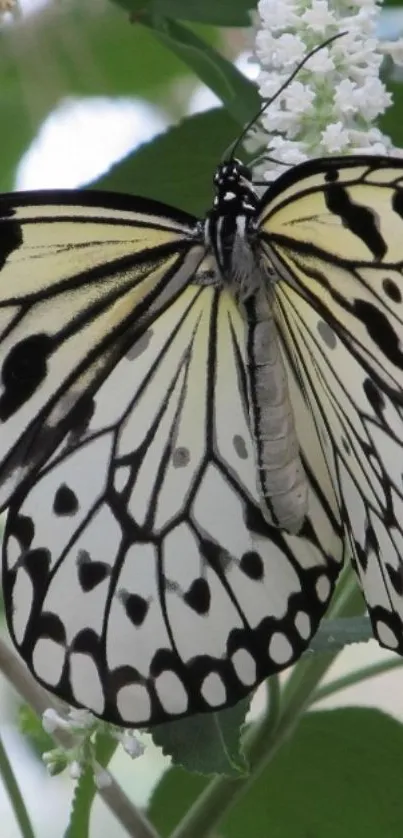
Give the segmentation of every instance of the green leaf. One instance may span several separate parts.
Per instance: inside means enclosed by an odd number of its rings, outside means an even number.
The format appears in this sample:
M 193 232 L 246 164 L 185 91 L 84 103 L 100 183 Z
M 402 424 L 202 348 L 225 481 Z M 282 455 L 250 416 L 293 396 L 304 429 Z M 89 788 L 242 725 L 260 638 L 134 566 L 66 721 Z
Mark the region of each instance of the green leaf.
M 392 81 L 388 78 L 387 83 L 387 88 L 393 95 L 393 107 L 387 109 L 386 113 L 379 118 L 379 126 L 381 130 L 390 136 L 395 146 L 403 149 L 403 84 L 398 82 Z
M 143 15 L 140 22 L 151 28 L 158 40 L 167 47 L 193 70 L 198 76 L 220 99 L 228 111 L 242 126 L 258 114 L 261 105 L 261 101 L 255 84 L 249 80 L 229 61 L 224 58 L 215 50 L 188 28 L 166 18 Z
M 41 758 L 44 752 L 52 750 L 55 746 L 54 739 L 44 730 L 41 718 L 37 715 L 29 705 L 24 703 L 19 707 L 18 716 L 18 727 L 34 750 Z
M 308 656 L 311 651 L 320 652 L 325 652 L 343 649 L 347 644 L 367 642 L 373 638 L 373 634 L 369 617 L 363 616 L 361 617 L 347 617 L 323 620 L 316 634 L 311 640 L 309 648 L 306 653 Z
M 156 15 L 160 15 L 174 19 L 179 19 L 220 26 L 241 27 L 251 26 L 251 12 L 256 8 L 257 0 L 202 0 L 153 0 L 112 0 L 118 5 L 135 15 L 140 15 L 145 11 Z
M 220 832 L 225 838 L 246 838 L 252 817 L 254 838 L 282 838 L 286 836 L 325 836 L 329 838 L 380 838 L 401 838 L 403 818 L 403 798 L 400 785 L 396 780 L 401 774 L 403 746 L 403 726 L 393 719 L 375 710 L 350 708 L 306 715 L 292 740 L 283 747 L 277 756 L 257 779 L 242 801 L 223 822 Z
M 253 834 L 253 838 L 359 838 L 402 838 L 403 798 L 400 781 L 403 747 L 403 725 L 377 710 L 360 707 L 306 714 L 292 739 L 285 744 L 216 829 L 221 838 L 241 838 Z M 191 805 L 208 783 L 201 778 L 173 769 L 164 776 L 153 795 L 149 811 L 150 818 L 163 836 L 169 835 L 186 814 Z
M 130 25 L 126 15 L 112 5 L 97 4 L 88 0 L 66 0 L 66 2 L 49 4 L 40 12 L 22 18 L 20 22 L 0 30 L 0 103 L 1 125 L 8 128 L 1 132 L 0 176 L 0 191 L 12 189 L 15 169 L 23 153 L 36 134 L 42 122 L 64 97 L 79 96 L 146 96 L 156 101 L 166 98 L 167 87 L 175 78 L 184 77 L 184 64 L 156 40 L 149 29 Z
M 96 183 L 96 187 L 121 192 L 127 192 L 165 202 L 198 215 L 203 214 L 212 202 L 213 188 L 212 184 L 214 172 L 218 163 L 229 144 L 236 138 L 239 126 L 222 110 L 217 109 L 187 118 L 180 124 L 141 147 L 116 165 Z
M 0 738 L 0 778 L 2 782 L 3 789 L 8 797 L 11 808 L 22 838 L 35 838 L 33 829 L 23 796 L 20 789 L 1 737 Z
M 236 777 L 248 770 L 241 744 L 241 731 L 250 702 L 249 698 L 239 702 L 236 706 L 217 713 L 205 714 L 172 722 L 159 726 L 151 731 L 154 742 L 162 748 L 164 754 L 172 757 L 174 765 L 180 766 L 189 771 L 205 774 L 224 774 Z
M 162 779 L 154 791 L 148 806 L 147 815 L 161 837 L 170 836 L 175 827 L 190 809 L 192 805 L 210 782 L 209 778 L 187 772 L 180 768 L 174 767 L 165 772 Z
M 65 833 L 64 838 L 87 838 L 89 831 L 90 818 L 92 805 L 97 792 L 97 788 L 94 781 L 93 770 L 92 766 L 86 766 L 85 770 L 77 782 L 75 789 L 70 815 L 69 825 Z M 117 741 L 109 734 L 97 731 L 95 750 L 97 762 L 104 767 L 108 765 L 118 745 Z

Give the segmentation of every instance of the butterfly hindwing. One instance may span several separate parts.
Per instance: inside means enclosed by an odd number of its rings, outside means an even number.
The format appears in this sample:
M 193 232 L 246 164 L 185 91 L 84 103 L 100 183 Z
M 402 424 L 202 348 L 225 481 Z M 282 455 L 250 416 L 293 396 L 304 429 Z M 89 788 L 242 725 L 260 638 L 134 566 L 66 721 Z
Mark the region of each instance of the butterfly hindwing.
M 342 557 L 342 542 L 332 510 L 331 486 L 317 491 L 301 537 L 289 536 L 266 523 L 259 509 L 253 443 L 250 432 L 245 375 L 245 325 L 229 292 L 191 286 L 141 334 L 95 395 L 92 416 L 83 434 L 67 437 L 18 506 L 14 504 L 6 526 L 4 583 L 8 622 L 15 642 L 36 677 L 68 702 L 86 706 L 109 721 L 129 725 L 151 724 L 186 714 L 215 709 L 235 703 L 267 675 L 298 659 L 314 633 L 331 595 Z M 301 401 L 301 417 L 308 438 L 312 431 L 312 421 Z M 319 451 L 318 471 L 324 468 Z
M 261 216 L 264 244 L 282 276 L 276 287 L 276 315 L 289 373 L 294 369 L 317 428 L 317 444 L 321 446 L 338 499 L 339 514 L 366 599 L 376 636 L 382 644 L 403 653 L 403 276 L 403 162 L 373 157 L 315 161 L 291 172 L 275 185 Z

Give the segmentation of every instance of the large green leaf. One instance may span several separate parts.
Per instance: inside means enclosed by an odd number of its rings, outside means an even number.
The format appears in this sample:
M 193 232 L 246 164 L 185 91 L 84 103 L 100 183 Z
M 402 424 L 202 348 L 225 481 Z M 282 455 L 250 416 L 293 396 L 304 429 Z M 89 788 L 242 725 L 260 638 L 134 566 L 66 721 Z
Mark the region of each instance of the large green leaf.
M 213 190 L 212 183 L 215 168 L 229 144 L 237 137 L 238 127 L 225 111 L 217 109 L 187 118 L 182 123 L 144 145 L 116 165 L 96 183 L 96 187 L 122 192 L 127 192 L 159 200 L 201 216 L 211 206 Z
M 245 27 L 251 24 L 251 11 L 256 8 L 257 0 L 201 0 L 163 0 L 112 0 L 118 5 L 135 15 L 140 15 L 145 11 L 155 15 L 160 15 L 174 19 L 179 19 L 222 26 L 238 26 Z
M 141 22 L 150 27 L 159 41 L 166 46 L 176 55 L 216 94 L 228 111 L 241 125 L 253 119 L 258 113 L 261 106 L 261 101 L 255 84 L 249 80 L 229 61 L 221 55 L 190 29 L 183 25 L 165 18 L 158 18 L 151 15 L 142 15 Z
M 403 798 L 400 779 L 403 765 L 403 725 L 379 711 L 361 708 L 347 709 L 307 714 L 293 738 L 287 742 L 221 823 L 216 832 L 223 838 L 244 838 L 250 834 L 255 838 L 366 838 L 402 838 Z M 207 785 L 205 778 L 187 775 L 177 769 L 172 769 L 164 775 L 151 800 L 149 815 L 162 836 L 167 836 L 188 811 L 191 804 Z

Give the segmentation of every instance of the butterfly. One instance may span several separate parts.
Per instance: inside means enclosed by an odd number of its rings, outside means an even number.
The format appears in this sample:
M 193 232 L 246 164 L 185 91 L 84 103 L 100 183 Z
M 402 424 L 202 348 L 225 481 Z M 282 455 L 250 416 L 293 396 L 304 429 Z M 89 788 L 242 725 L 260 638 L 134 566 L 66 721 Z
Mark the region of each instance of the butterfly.
M 396 159 L 364 156 L 314 160 L 289 169 L 258 198 L 248 169 L 233 156 L 217 167 L 214 205 L 203 220 L 146 199 L 99 192 L 30 192 L 0 196 L 1 427 L 0 444 L 0 503 L 8 511 L 3 550 L 3 589 L 8 626 L 15 646 L 39 682 L 70 704 L 84 706 L 105 720 L 124 726 L 150 725 L 194 713 L 212 711 L 234 704 L 270 674 L 294 663 L 310 642 L 329 603 L 343 561 L 351 556 L 364 592 L 375 635 L 381 644 L 403 654 L 403 279 L 403 163 Z

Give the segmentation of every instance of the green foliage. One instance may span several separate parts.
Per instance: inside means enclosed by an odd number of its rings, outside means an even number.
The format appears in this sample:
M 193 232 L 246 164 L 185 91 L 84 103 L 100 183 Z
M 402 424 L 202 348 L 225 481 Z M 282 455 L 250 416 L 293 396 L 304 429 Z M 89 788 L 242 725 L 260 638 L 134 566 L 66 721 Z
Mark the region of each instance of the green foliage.
M 215 110 L 187 118 L 178 125 L 144 145 L 111 168 L 109 172 L 97 181 L 97 187 L 122 192 L 128 192 L 162 201 L 196 214 L 202 214 L 211 203 L 212 193 L 212 178 L 215 166 L 236 134 L 237 124 L 222 110 Z
M 89 833 L 89 829 L 91 810 L 94 799 L 97 793 L 97 787 L 94 778 L 94 771 L 92 766 L 87 765 L 82 775 L 77 782 L 73 798 L 70 816 L 69 824 L 66 832 L 64 838 L 85 838 Z M 95 752 L 97 763 L 104 768 L 107 767 L 117 747 L 117 742 L 110 735 L 98 732 L 96 735 Z
M 393 107 L 388 109 L 379 119 L 379 125 L 380 129 L 390 136 L 394 144 L 399 148 L 403 148 L 403 86 L 402 82 L 396 82 L 388 79 L 387 84 L 388 90 L 393 94 Z
M 230 115 L 239 121 L 240 127 L 249 121 L 258 113 L 261 103 L 256 87 L 232 64 L 198 37 L 187 27 L 165 18 L 155 18 L 151 17 L 144 17 L 144 23 L 150 26 L 156 37 L 184 62 L 220 99 Z
M 236 706 L 217 713 L 201 715 L 165 724 L 155 728 L 152 732 L 154 742 L 161 747 L 164 753 L 171 756 L 174 764 L 190 771 L 205 774 L 221 774 L 236 776 L 247 771 L 247 765 L 241 743 L 241 734 L 245 716 L 251 700 L 247 699 L 239 702 Z
M 134 19 L 141 19 L 142 14 L 146 13 L 155 16 L 169 17 L 175 19 L 211 24 L 219 26 L 244 27 L 249 26 L 251 22 L 251 12 L 256 8 L 256 0 L 203 0 L 203 3 L 199 0 L 112 0 L 119 6 L 130 12 Z
M 327 838 L 345 838 L 350 835 L 356 838 L 398 838 L 401 834 L 403 819 L 403 798 L 397 778 L 401 775 L 403 747 L 403 725 L 376 710 L 349 709 L 312 713 L 304 717 L 297 731 L 259 775 L 238 803 L 220 824 L 219 833 L 222 838 L 243 838 L 250 833 L 255 838 L 273 838 L 323 836 Z M 164 776 L 153 796 L 149 809 L 149 816 L 161 835 L 168 836 L 207 787 L 208 780 L 173 767 Z
M 42 757 L 44 753 L 49 751 L 54 747 L 54 743 L 50 735 L 43 729 L 42 721 L 39 717 L 28 704 L 24 703 L 19 708 L 18 714 L 19 728 L 26 738 L 28 742 L 38 756 Z

